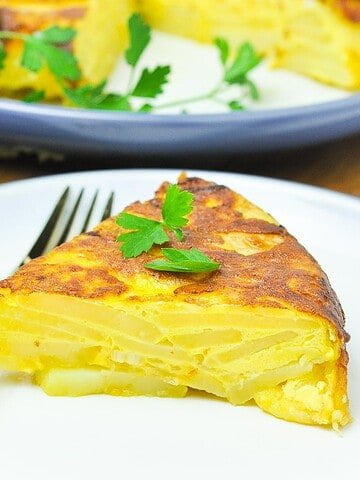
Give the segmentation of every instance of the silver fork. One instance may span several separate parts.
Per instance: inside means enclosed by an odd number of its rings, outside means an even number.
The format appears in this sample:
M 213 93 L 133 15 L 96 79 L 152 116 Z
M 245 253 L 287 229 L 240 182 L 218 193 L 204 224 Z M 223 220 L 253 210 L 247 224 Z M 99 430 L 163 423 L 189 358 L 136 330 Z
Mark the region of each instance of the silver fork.
M 70 191 L 70 187 L 67 187 L 58 200 L 43 229 L 28 254 L 20 264 L 18 268 L 29 262 L 29 261 L 46 253 L 49 249 L 49 243 L 58 227 L 63 221 L 65 216 L 64 214 L 69 201 Z M 65 242 L 68 238 L 70 231 L 74 224 L 75 219 L 78 218 L 80 205 L 84 195 L 84 187 L 77 197 L 74 205 L 70 212 L 65 224 L 52 243 L 51 248 L 58 246 Z M 81 227 L 75 234 L 83 233 L 87 231 L 92 215 L 96 206 L 99 192 L 97 189 L 91 200 Z M 111 216 L 115 194 L 111 191 L 101 215 L 101 221 Z

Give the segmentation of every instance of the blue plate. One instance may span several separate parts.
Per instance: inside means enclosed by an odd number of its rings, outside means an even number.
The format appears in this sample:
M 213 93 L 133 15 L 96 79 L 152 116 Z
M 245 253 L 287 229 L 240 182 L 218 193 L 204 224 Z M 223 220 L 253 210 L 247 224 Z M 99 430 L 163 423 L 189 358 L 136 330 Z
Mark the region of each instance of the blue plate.
M 160 115 L 125 113 L 85 110 L 43 105 L 31 105 L 12 100 L 0 100 L 0 144 L 13 145 L 57 152 L 113 156 L 121 154 L 152 154 L 172 155 L 181 154 L 221 154 L 260 153 L 317 144 L 360 132 L 360 93 L 344 99 L 310 106 L 249 112 L 238 112 L 222 114 Z

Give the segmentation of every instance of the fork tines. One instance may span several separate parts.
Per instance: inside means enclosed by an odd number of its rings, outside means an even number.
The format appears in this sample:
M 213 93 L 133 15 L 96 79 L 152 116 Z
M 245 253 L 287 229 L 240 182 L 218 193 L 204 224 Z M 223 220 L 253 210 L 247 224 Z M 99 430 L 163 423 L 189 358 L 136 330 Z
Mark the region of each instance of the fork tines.
M 70 203 L 70 187 L 66 187 L 58 200 L 43 229 L 33 246 L 19 267 L 31 260 L 44 254 L 52 248 L 61 244 L 68 240 L 70 232 L 74 235 L 86 232 L 95 213 L 98 201 L 99 192 L 98 189 L 92 197 L 88 207 L 85 210 L 85 214 L 80 212 L 80 207 L 83 202 L 85 190 L 81 189 L 69 214 L 66 214 Z M 115 195 L 111 192 L 102 210 L 99 210 L 98 219 L 102 221 L 111 216 Z M 79 229 L 75 227 L 75 220 L 81 217 L 84 218 Z

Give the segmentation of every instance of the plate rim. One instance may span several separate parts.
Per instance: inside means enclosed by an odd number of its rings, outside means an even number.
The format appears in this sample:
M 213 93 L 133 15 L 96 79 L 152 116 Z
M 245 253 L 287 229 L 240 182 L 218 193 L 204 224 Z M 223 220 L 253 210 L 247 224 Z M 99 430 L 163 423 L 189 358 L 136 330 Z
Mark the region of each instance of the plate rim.
M 60 119 L 69 119 L 101 121 L 113 122 L 113 121 L 139 124 L 143 123 L 150 124 L 166 123 L 174 126 L 195 123 L 214 123 L 218 122 L 225 123 L 248 121 L 252 122 L 267 121 L 275 121 L 287 118 L 310 117 L 316 114 L 327 114 L 342 111 L 353 113 L 360 118 L 360 93 L 356 93 L 346 98 L 302 106 L 251 111 L 247 110 L 239 112 L 193 114 L 185 115 L 177 113 L 171 114 L 153 114 L 133 112 L 110 111 L 76 108 L 43 104 L 27 104 L 20 100 L 0 98 L 0 113 L 7 112 L 28 115 L 35 115 L 43 117 L 56 117 Z

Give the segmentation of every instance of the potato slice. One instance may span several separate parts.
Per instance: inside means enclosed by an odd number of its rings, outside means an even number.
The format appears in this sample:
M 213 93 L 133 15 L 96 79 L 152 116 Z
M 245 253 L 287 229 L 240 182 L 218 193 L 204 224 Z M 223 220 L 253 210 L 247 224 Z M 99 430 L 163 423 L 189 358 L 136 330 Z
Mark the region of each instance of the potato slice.
M 187 392 L 187 387 L 179 385 L 175 386 L 167 383 L 155 376 L 145 376 L 139 372 L 131 371 L 114 371 L 95 368 L 88 368 L 70 369 L 56 368 L 36 374 L 35 381 L 48 395 L 57 396 L 70 396 L 74 397 L 95 394 L 107 394 L 123 396 L 146 396 L 169 397 L 179 398 L 185 396 Z

